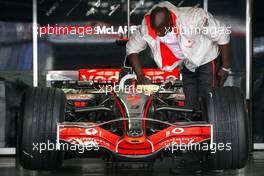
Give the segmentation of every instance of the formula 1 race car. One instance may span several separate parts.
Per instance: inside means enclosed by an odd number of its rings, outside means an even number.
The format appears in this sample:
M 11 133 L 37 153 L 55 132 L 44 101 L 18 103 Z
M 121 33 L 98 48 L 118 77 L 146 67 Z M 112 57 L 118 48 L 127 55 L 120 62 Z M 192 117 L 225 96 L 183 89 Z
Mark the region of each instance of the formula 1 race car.
M 30 88 L 23 97 L 22 111 L 18 123 L 18 138 L 17 155 L 20 163 L 25 169 L 40 170 L 52 170 L 61 166 L 64 157 L 70 156 L 77 157 L 83 156 L 88 157 L 99 157 L 108 162 L 123 161 L 153 161 L 158 158 L 167 157 L 174 157 L 190 148 L 181 150 L 180 146 L 208 146 L 204 153 L 209 169 L 236 169 L 244 167 L 248 159 L 249 151 L 249 123 L 244 96 L 239 88 L 231 87 L 214 88 L 200 102 L 201 108 L 197 110 L 187 109 L 185 105 L 180 70 L 168 72 L 157 69 L 144 69 L 144 74 L 152 81 L 152 85 L 136 85 L 136 77 L 131 68 L 123 68 L 121 69 L 81 69 L 77 71 L 48 71 L 47 76 L 47 87 Z M 74 152 L 74 146 L 82 146 L 87 148 L 80 153 L 80 148 Z

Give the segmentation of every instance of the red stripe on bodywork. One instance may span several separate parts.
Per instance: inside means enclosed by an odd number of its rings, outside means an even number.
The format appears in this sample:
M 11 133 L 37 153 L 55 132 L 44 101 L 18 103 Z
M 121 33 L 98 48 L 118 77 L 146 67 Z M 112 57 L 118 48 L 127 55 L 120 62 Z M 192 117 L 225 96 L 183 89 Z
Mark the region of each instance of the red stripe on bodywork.
M 151 104 L 153 98 L 152 94 L 149 98 L 144 112 L 144 114 L 143 118 L 144 116 L 143 129 L 146 130 L 146 120 L 145 119 L 147 118 L 147 114 L 149 110 L 149 108 Z
M 115 93 L 113 91 L 114 98 L 119 110 L 120 110 L 122 117 L 123 118 L 125 119 L 125 114 L 124 110 L 121 105 L 119 100 Z M 126 131 L 126 121 L 125 120 L 123 121 L 124 127 L 124 131 Z

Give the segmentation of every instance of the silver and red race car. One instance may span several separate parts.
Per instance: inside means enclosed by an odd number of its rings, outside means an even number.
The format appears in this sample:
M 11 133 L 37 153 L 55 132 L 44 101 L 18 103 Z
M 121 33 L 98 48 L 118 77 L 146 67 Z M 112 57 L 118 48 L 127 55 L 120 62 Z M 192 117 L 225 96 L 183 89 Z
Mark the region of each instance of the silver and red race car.
M 99 157 L 108 162 L 127 161 L 154 161 L 158 158 L 167 157 L 174 157 L 189 150 L 203 151 L 209 169 L 235 169 L 244 167 L 248 159 L 249 149 L 249 123 L 244 96 L 239 88 L 229 87 L 213 88 L 200 102 L 200 109 L 186 109 L 180 71 L 167 72 L 157 69 L 144 69 L 144 74 L 152 81 L 152 85 L 136 85 L 136 77 L 131 68 L 122 69 L 81 69 L 77 71 L 49 71 L 47 75 L 47 87 L 30 88 L 24 95 L 18 126 L 18 141 L 17 154 L 20 163 L 25 169 L 40 170 L 50 170 L 58 168 L 62 163 L 64 157 L 71 156 Z

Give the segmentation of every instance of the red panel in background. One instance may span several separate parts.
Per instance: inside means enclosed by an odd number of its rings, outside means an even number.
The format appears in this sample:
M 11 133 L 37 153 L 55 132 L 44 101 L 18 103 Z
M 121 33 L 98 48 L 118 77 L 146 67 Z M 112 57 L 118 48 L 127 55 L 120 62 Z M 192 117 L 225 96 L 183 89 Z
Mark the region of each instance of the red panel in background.
M 79 72 L 80 81 L 92 81 L 98 83 L 116 83 L 119 81 L 119 77 L 121 70 L 122 69 L 80 69 Z M 158 69 L 143 69 L 144 75 L 150 79 L 153 83 L 160 83 L 167 79 L 174 79 L 178 80 L 180 76 L 180 71 L 177 69 L 174 70 L 170 72 L 168 72 Z

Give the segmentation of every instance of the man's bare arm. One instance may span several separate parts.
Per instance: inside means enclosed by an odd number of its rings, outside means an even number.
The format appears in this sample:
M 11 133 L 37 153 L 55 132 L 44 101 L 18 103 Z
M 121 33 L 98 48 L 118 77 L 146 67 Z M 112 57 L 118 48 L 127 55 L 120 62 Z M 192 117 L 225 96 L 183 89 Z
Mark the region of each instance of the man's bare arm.
M 137 53 L 133 53 L 128 56 L 129 61 L 133 68 L 138 78 L 144 76 L 141 63 L 140 62 L 139 54 Z
M 230 69 L 231 68 L 230 59 L 230 45 L 229 43 L 224 45 L 219 45 L 222 59 L 222 67 L 226 69 Z M 218 73 L 218 75 L 220 79 L 220 86 L 223 86 L 225 81 L 227 78 L 229 73 L 226 71 L 222 69 L 220 69 Z
M 148 78 L 147 79 L 144 75 L 142 66 L 140 61 L 139 54 L 137 53 L 133 53 L 128 56 L 129 61 L 131 64 L 137 76 L 137 80 L 139 84 L 151 84 L 151 82 Z
M 230 62 L 230 56 L 229 58 L 230 54 L 230 45 L 229 43 L 224 45 L 219 45 L 222 58 L 222 66 L 225 68 L 229 69 L 231 67 Z

